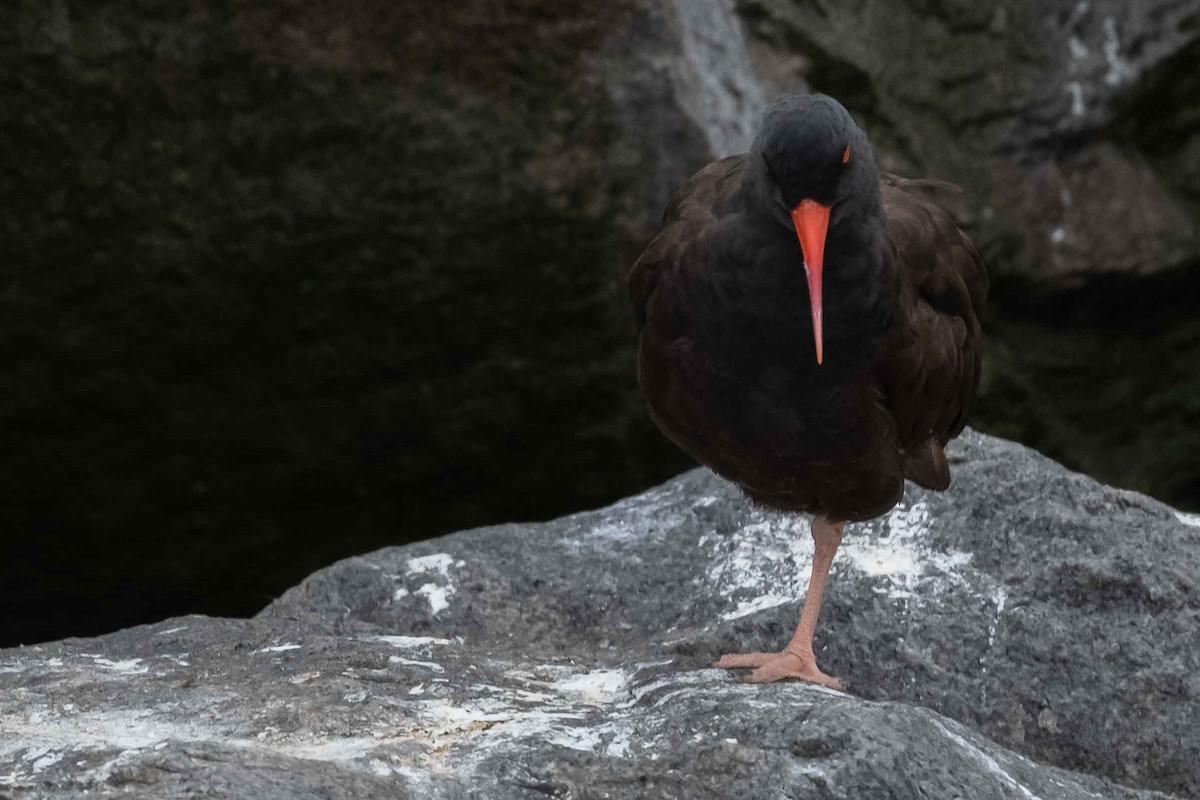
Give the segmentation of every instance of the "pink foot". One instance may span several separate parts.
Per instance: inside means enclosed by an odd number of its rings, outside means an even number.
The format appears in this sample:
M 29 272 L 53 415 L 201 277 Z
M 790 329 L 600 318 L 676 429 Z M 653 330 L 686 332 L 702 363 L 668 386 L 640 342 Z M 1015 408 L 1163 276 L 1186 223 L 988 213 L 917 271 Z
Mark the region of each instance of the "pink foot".
M 839 679 L 823 673 L 817 666 L 814 657 L 805 658 L 788 650 L 778 653 L 725 654 L 715 665 L 719 669 L 752 669 L 751 673 L 741 680 L 752 683 L 767 683 L 791 679 L 820 684 L 836 690 L 843 691 L 845 687 Z

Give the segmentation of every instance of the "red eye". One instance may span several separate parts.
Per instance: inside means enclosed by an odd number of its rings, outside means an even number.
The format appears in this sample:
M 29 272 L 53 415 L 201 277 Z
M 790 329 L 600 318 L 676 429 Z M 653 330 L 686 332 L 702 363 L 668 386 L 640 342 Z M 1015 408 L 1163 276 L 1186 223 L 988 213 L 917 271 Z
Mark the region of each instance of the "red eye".
M 842 162 L 847 163 L 850 158 L 850 149 L 848 145 L 844 151 L 842 155 Z

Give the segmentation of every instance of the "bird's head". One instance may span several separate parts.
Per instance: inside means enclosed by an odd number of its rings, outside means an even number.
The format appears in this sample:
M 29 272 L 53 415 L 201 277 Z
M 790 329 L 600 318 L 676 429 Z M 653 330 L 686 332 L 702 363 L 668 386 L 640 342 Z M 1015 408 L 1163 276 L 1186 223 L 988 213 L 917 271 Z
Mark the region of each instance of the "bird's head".
M 790 220 L 798 236 L 808 281 L 817 360 L 820 364 L 823 358 L 822 321 L 822 280 L 826 239 L 832 210 L 860 191 L 876 192 L 878 178 L 870 148 L 865 135 L 842 105 L 832 98 L 821 94 L 786 96 L 775 102 L 766 112 L 761 130 L 753 146 L 753 154 L 760 158 L 765 169 L 770 199 L 778 216 Z

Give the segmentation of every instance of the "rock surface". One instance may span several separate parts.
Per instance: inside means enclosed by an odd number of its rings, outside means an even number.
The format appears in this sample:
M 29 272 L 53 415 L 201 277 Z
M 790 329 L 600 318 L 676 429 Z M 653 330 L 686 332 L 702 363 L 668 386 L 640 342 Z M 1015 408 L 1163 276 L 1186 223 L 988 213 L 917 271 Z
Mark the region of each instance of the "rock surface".
M 826 669 L 849 680 L 850 696 L 801 685 L 745 686 L 707 665 L 724 650 L 780 646 L 795 622 L 812 549 L 805 521 L 750 508 L 733 487 L 700 469 L 614 506 L 544 524 L 489 527 L 347 560 L 314 574 L 251 621 L 184 617 L 103 637 L 0 651 L 0 797 L 146 796 L 365 797 L 711 797 L 1144 798 L 1153 790 L 1200 798 L 1200 653 L 1200 520 L 1136 494 L 1106 488 L 1017 445 L 969 432 L 950 449 L 956 484 L 944 495 L 910 487 L 902 505 L 886 518 L 850 529 L 836 563 L 817 647 Z

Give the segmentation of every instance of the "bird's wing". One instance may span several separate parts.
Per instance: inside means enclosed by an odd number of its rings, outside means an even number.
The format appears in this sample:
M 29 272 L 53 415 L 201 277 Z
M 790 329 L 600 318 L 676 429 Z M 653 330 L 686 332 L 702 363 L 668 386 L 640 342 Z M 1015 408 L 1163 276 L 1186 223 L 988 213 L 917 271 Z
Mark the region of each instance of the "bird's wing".
M 961 432 L 978 386 L 982 351 L 982 323 L 985 312 L 989 277 L 977 249 L 943 209 L 927 199 L 927 188 L 885 175 L 881 187 L 886 217 L 886 257 L 891 260 L 896 297 L 895 322 L 882 345 L 876 369 L 885 400 L 895 419 L 900 445 L 905 449 L 907 476 L 929 488 L 945 488 L 950 481 L 942 447 Z
M 686 182 L 676 191 L 663 215 L 661 231 L 630 269 L 627 281 L 639 332 L 646 324 L 648 303 L 658 287 L 660 278 L 665 270 L 687 267 L 686 249 L 701 239 L 704 230 L 718 223 L 718 206 L 740 182 L 745 155 L 736 155 L 707 165 Z

